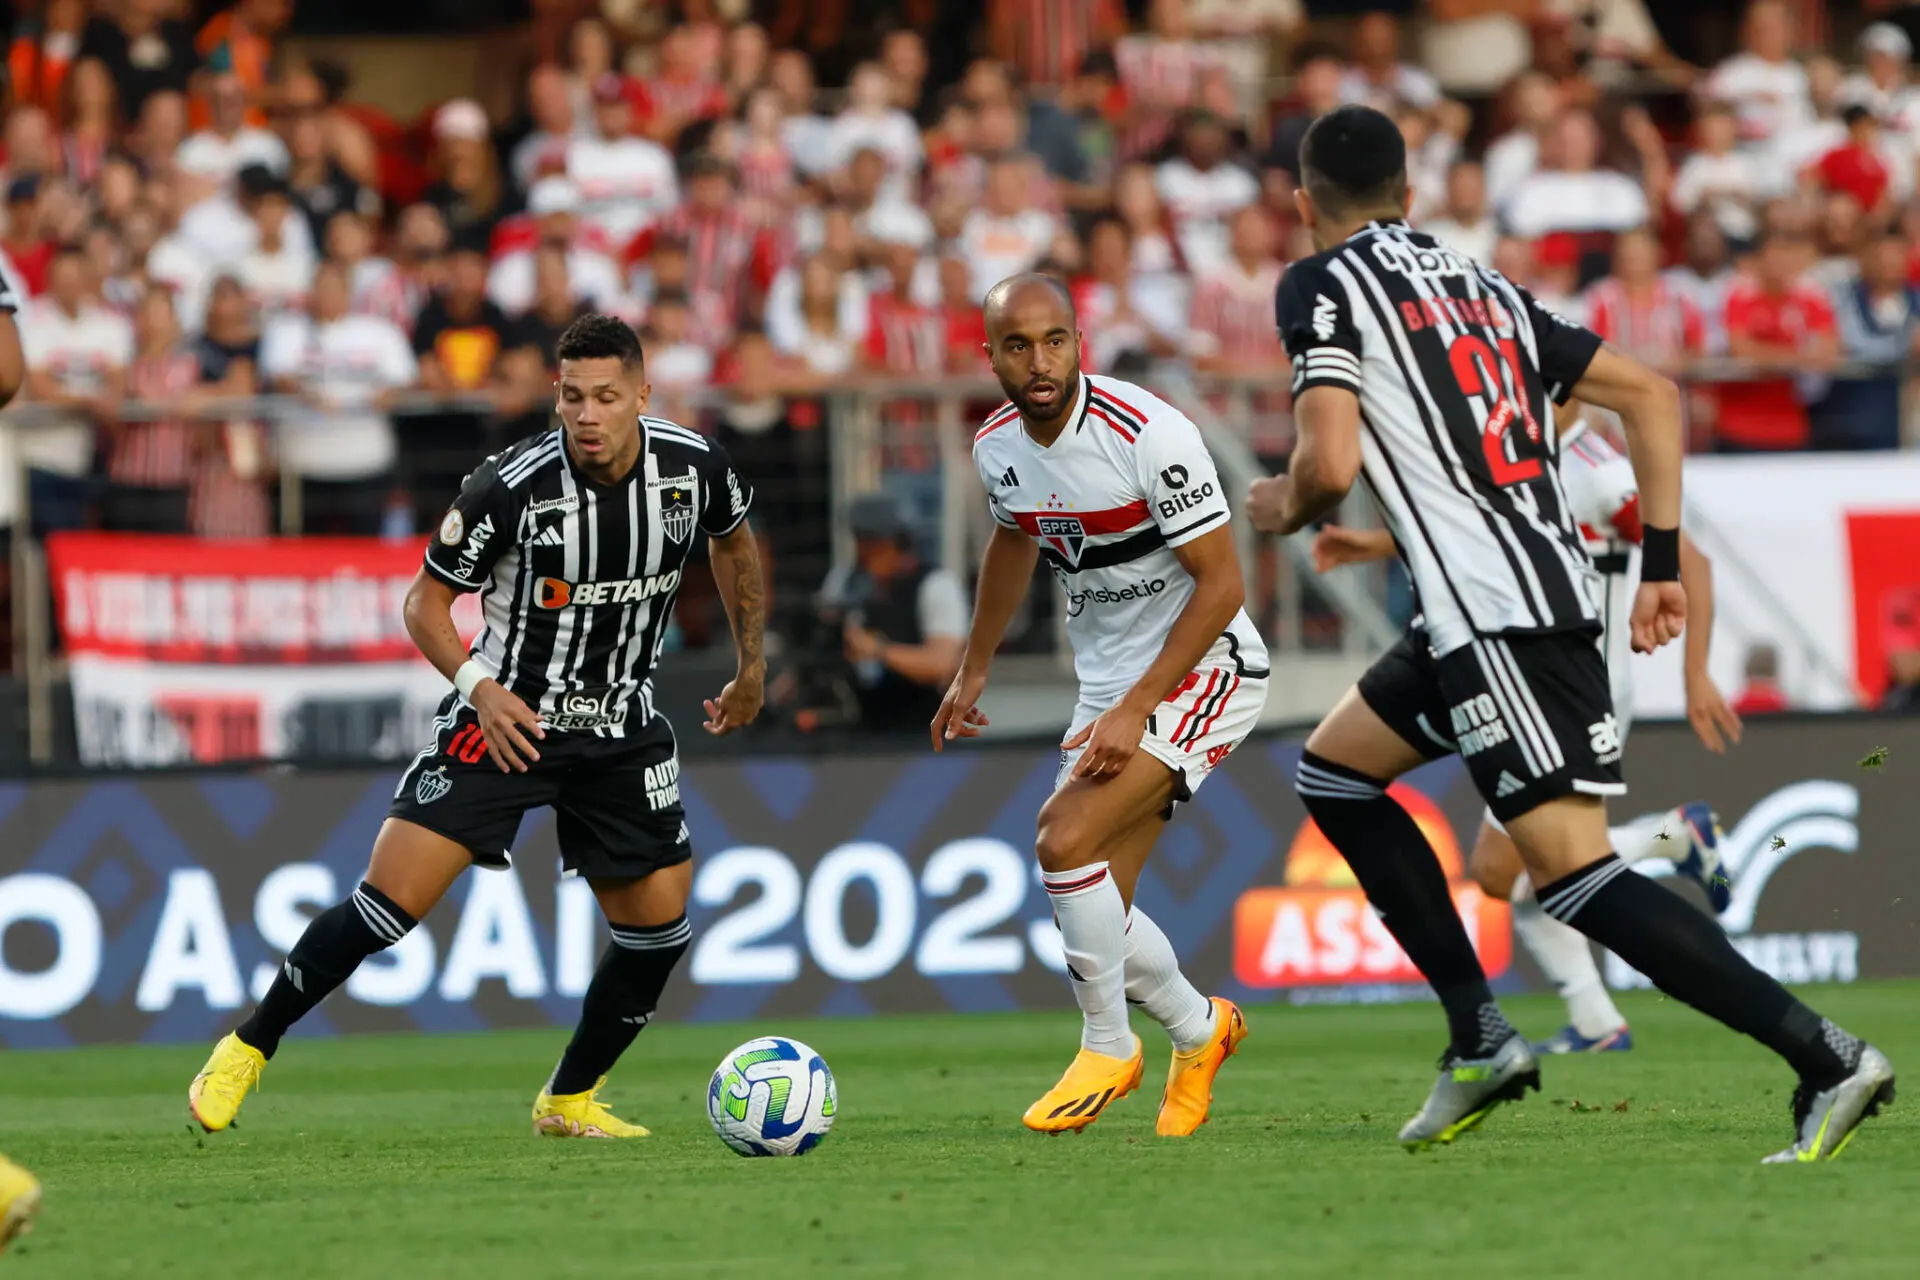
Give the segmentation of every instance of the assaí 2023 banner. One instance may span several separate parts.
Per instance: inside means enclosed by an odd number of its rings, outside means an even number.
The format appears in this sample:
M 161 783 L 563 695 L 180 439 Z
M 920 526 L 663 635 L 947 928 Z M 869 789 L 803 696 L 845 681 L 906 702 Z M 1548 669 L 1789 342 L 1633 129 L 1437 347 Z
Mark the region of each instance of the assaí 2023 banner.
M 694 945 L 662 1013 L 700 1019 L 1070 1007 L 1057 938 L 1030 858 L 1034 816 L 1051 787 L 1058 755 L 1043 744 L 1005 744 L 944 753 L 799 760 L 738 758 L 687 762 L 678 781 L 695 838 Z M 0 1043 L 12 1049 L 88 1042 L 205 1040 L 234 1023 L 314 912 L 352 889 L 391 798 L 397 771 L 349 770 L 0 783 Z M 1836 716 L 1750 722 L 1745 741 L 1725 758 L 1706 755 L 1684 725 L 1643 724 L 1633 734 L 1625 815 L 1707 799 L 1724 815 L 1734 904 L 1722 921 L 1748 956 L 1789 982 L 1920 975 L 1920 861 L 1908 856 L 1920 814 L 1920 721 Z M 1289 783 L 1301 739 L 1276 735 L 1244 744 L 1168 829 L 1138 891 L 1203 989 L 1253 1003 L 1403 999 L 1426 991 L 1305 815 Z M 368 963 L 301 1031 L 458 1030 L 571 1022 L 605 935 L 586 887 L 557 879 L 550 816 L 540 813 L 522 828 L 512 873 L 473 872 L 406 942 Z M 1541 981 L 1513 940 L 1505 904 L 1487 901 L 1458 871 L 1482 809 L 1456 761 L 1411 774 L 1400 792 L 1448 864 L 1458 906 L 1499 990 L 1540 989 Z M 1610 979 L 1631 986 L 1638 977 L 1610 960 Z M 1859 762 L 1885 749 L 1882 769 Z

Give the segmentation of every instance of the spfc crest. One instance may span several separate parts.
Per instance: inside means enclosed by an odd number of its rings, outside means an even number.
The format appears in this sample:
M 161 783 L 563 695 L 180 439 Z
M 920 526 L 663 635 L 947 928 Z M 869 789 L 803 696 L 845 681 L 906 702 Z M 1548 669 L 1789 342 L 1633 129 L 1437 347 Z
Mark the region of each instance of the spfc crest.
M 440 766 L 422 773 L 417 781 L 415 791 L 417 802 L 422 805 L 428 805 L 444 797 L 451 789 L 451 781 L 446 775 L 445 766 Z
M 670 541 L 679 542 L 688 541 L 692 533 L 695 517 L 692 491 L 690 487 L 677 485 L 657 490 L 663 531 Z
M 1084 526 L 1076 516 L 1037 516 L 1037 535 L 1043 542 L 1059 551 L 1072 564 L 1077 565 L 1086 536 Z

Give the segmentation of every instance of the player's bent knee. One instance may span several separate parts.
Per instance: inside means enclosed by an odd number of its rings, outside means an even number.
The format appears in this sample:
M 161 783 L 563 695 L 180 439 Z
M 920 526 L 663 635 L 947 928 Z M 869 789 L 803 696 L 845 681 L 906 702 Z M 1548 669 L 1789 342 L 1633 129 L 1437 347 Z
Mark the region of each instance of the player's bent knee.
M 1049 872 L 1066 871 L 1100 860 L 1101 854 L 1095 846 L 1091 824 L 1067 807 L 1050 800 L 1042 809 L 1039 818 L 1035 847 L 1036 857 L 1042 870 Z
M 1510 838 L 1488 824 L 1483 823 L 1469 859 L 1469 872 L 1481 889 L 1493 898 L 1503 901 L 1509 899 L 1523 866 L 1518 852 Z
M 381 826 L 364 879 L 416 919 L 424 918 L 472 861 L 471 851 L 454 840 L 405 819 L 389 817 Z

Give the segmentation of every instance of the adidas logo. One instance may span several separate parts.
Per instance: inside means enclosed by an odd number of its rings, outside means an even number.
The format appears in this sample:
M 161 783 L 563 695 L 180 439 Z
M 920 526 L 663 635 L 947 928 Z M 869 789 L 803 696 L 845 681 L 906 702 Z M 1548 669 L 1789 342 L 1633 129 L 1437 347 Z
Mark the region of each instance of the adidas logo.
M 1016 487 L 1018 483 L 1014 468 L 1009 467 L 1001 478 L 1001 484 L 1010 487 Z
M 1503 798 L 1523 789 L 1525 784 L 1508 772 L 1503 770 L 1498 781 L 1496 792 L 1496 798 Z
M 533 540 L 533 545 L 540 546 L 562 546 L 566 543 L 557 523 L 541 530 Z

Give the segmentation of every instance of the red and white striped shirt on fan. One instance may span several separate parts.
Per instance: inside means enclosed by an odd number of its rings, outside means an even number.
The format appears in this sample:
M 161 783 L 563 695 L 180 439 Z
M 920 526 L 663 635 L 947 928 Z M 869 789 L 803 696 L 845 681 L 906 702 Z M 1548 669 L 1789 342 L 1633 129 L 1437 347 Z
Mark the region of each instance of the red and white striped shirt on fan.
M 738 161 L 741 189 L 744 194 L 774 207 L 783 207 L 789 202 L 795 183 L 795 168 L 791 155 L 779 145 L 749 145 L 741 149 Z
M 195 425 L 183 419 L 124 422 L 116 431 L 108 461 L 108 475 L 113 482 L 124 485 L 160 488 L 185 486 L 190 476 Z M 194 354 L 179 348 L 156 355 L 138 356 L 128 370 L 128 393 L 135 399 L 167 400 L 185 393 L 200 384 L 200 365 Z
M 628 248 L 628 263 L 639 262 L 651 254 L 655 240 L 661 237 L 684 239 L 688 248 L 688 293 L 721 298 L 728 316 L 736 316 L 747 283 L 764 292 L 791 251 L 791 236 L 760 221 L 745 209 L 733 204 L 715 216 L 706 216 L 683 204 L 637 235 Z
M 1239 365 L 1283 371 L 1289 366 L 1274 319 L 1274 301 L 1285 264 L 1271 259 L 1249 273 L 1234 260 L 1196 280 L 1189 313 L 1189 343 L 1193 356 L 1217 357 Z M 1283 379 L 1272 388 L 1254 391 L 1249 399 L 1246 425 L 1249 445 L 1262 456 L 1285 453 L 1291 446 L 1293 431 L 1290 393 Z
M 684 122 L 721 117 L 727 112 L 725 87 L 715 80 L 651 77 L 634 83 L 629 92 L 636 119 L 646 123 L 660 115 L 672 116 Z
M 875 293 L 870 299 L 866 348 L 870 361 L 892 375 L 917 374 L 939 377 L 945 370 L 949 322 L 943 308 L 902 301 L 891 293 Z M 938 459 L 937 419 L 925 401 L 904 399 L 882 406 L 881 419 L 887 424 L 882 439 L 882 467 L 888 470 L 922 472 L 934 470 Z
M 1655 365 L 1669 365 L 1704 350 L 1705 326 L 1703 317 L 1691 301 L 1658 279 L 1636 297 L 1617 278 L 1609 277 L 1596 282 L 1587 293 L 1588 327 L 1632 356 Z
M 1075 74 L 1086 54 L 1126 29 L 1123 7 L 1114 0 L 996 0 L 990 15 L 989 29 L 1011 35 L 1014 65 L 1029 87 L 1058 87 Z
M 1171 134 L 1176 115 L 1194 102 L 1203 71 L 1224 63 L 1218 49 L 1189 41 L 1169 41 L 1145 35 L 1124 38 L 1114 47 L 1120 82 L 1126 93 L 1131 117 L 1119 141 L 1123 159 L 1136 159 L 1150 156 Z

